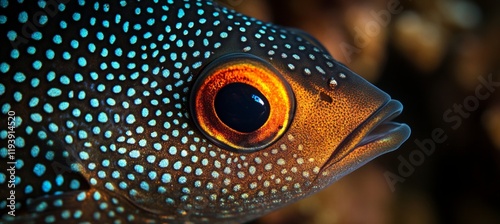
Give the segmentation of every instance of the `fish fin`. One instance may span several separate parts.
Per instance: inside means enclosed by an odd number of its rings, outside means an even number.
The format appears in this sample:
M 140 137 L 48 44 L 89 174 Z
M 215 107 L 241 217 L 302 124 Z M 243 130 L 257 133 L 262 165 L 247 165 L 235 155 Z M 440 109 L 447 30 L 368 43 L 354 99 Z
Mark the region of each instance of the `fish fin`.
M 27 206 L 28 212 L 18 216 L 3 215 L 2 220 L 7 223 L 60 223 L 67 222 L 74 223 L 74 222 L 83 223 L 161 223 L 174 221 L 172 217 L 158 216 L 141 209 L 123 197 L 111 195 L 110 192 L 92 188 L 86 191 L 77 191 L 67 192 L 59 195 L 45 196 L 34 200 Z

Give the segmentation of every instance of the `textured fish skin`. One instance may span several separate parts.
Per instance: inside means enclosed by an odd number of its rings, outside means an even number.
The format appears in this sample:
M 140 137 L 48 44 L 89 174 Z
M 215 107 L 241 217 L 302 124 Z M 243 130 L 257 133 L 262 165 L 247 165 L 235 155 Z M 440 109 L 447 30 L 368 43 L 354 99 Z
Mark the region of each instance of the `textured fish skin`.
M 379 155 L 395 149 L 408 138 L 410 130 L 406 125 L 384 122 L 401 111 L 401 104 L 336 61 L 310 36 L 298 30 L 288 29 L 244 16 L 210 1 L 55 1 L 22 2 L 0 0 L 0 156 L 2 160 L 0 172 L 2 221 L 16 223 L 38 223 L 85 222 L 122 223 L 245 222 L 318 191 Z M 265 148 L 250 152 L 219 147 L 202 133 L 193 120 L 190 100 L 194 84 L 206 66 L 225 56 L 239 62 L 244 55 L 250 55 L 273 67 L 292 89 L 295 107 L 291 122 L 280 138 Z M 10 160 L 8 126 L 9 111 L 15 112 L 15 160 Z M 16 199 L 15 217 L 8 215 L 8 192 L 14 189 Z M 5 161 L 15 161 L 15 188 L 9 190 L 9 166 Z M 381 123 L 385 129 L 367 141 L 365 137 Z

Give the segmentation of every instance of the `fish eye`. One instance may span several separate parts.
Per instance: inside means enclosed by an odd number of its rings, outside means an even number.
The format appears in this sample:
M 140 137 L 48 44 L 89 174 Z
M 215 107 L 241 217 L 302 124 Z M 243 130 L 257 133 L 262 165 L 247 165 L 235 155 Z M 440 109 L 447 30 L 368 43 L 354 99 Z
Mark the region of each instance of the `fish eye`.
M 295 110 L 295 98 L 289 85 L 277 70 L 267 62 L 250 54 L 235 53 L 218 58 L 203 68 L 193 87 L 190 103 L 191 111 L 195 123 L 205 136 L 218 146 L 224 149 L 242 152 L 250 152 L 260 150 L 271 144 L 282 136 L 291 123 Z

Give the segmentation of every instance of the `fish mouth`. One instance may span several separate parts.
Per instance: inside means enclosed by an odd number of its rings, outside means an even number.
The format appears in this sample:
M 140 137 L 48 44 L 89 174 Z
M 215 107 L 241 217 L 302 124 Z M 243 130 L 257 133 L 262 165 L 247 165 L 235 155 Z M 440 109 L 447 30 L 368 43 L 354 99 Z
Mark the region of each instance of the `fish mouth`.
M 398 148 L 409 138 L 411 131 L 408 125 L 391 121 L 396 117 L 401 114 L 403 107 L 399 101 L 395 100 L 389 100 L 371 115 L 350 134 L 342 141 L 335 153 L 334 152 L 325 164 L 324 169 L 339 163 L 346 165 L 353 170 L 365 164 L 378 156 L 394 150 Z

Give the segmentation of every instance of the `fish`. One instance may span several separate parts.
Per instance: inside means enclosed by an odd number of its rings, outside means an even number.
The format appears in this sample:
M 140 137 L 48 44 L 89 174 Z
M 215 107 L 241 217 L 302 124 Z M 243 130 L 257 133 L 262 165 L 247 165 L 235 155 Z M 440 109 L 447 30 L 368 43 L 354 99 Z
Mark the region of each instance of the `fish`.
M 196 0 L 106 1 L 78 0 L 14 1 L 0 0 L 0 155 L 2 159 L 0 172 L 2 223 L 60 223 L 64 222 L 113 223 L 240 223 L 249 221 L 319 191 L 378 156 L 397 149 L 411 135 L 409 125 L 391 121 L 402 112 L 402 104 L 334 59 L 318 41 L 304 31 L 272 24 L 239 13 L 216 2 Z

